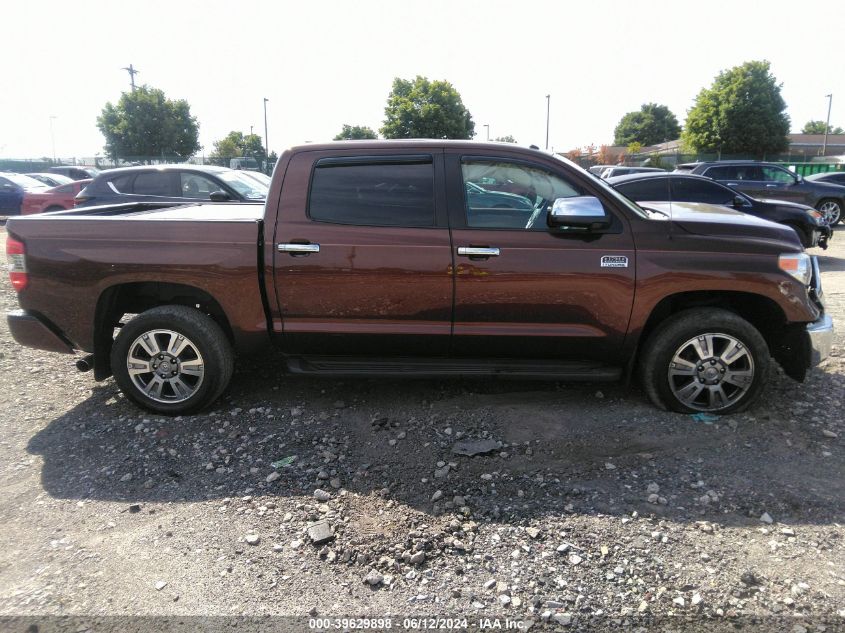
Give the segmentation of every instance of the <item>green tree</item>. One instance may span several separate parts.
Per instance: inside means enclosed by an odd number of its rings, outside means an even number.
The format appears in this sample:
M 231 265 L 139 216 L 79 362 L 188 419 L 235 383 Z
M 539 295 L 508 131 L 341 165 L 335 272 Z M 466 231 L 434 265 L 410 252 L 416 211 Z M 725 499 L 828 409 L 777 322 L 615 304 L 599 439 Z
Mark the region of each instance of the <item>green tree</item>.
M 256 134 L 249 134 L 245 135 L 241 132 L 237 131 L 231 131 L 226 137 L 213 143 L 214 149 L 210 156 L 211 159 L 222 164 L 227 164 L 229 159 L 239 157 L 253 157 L 260 162 L 264 160 L 265 154 L 262 137 Z
M 788 148 L 789 117 L 785 114 L 786 105 L 781 95 L 781 86 L 770 72 L 770 63 L 766 61 L 752 61 L 719 73 L 710 88 L 702 89 L 688 114 L 682 138 L 684 145 L 697 152 L 732 154 L 748 154 L 759 156 L 781 152 Z
M 157 157 L 187 159 L 199 150 L 199 125 L 195 117 L 191 115 L 188 103 L 184 100 L 168 100 L 162 91 L 144 85 L 130 92 L 123 93 L 117 104 L 107 103 L 97 119 L 97 125 L 106 140 L 105 150 L 112 159 L 127 158 L 142 158 L 149 161 Z
M 387 139 L 410 138 L 458 139 L 471 139 L 474 135 L 474 123 L 458 92 L 449 82 L 437 80 L 433 81 L 418 75 L 412 82 L 395 77 L 385 110 L 385 121 L 380 133 Z
M 624 115 L 615 129 L 615 136 L 614 145 L 621 146 L 626 146 L 636 142 L 644 146 L 648 146 L 670 140 L 677 139 L 681 132 L 681 128 L 676 117 L 667 106 L 653 103 L 641 105 L 640 111 L 629 112 Z
M 377 133 L 367 126 L 351 126 L 347 124 L 344 124 L 342 130 L 333 140 L 350 140 L 373 139 L 378 139 Z
M 807 121 L 802 130 L 801 133 L 806 134 L 824 134 L 826 125 L 824 121 L 818 120 Z M 827 126 L 827 130 L 828 134 L 843 134 L 843 128 L 839 127 Z
M 506 136 L 497 137 L 493 140 L 496 142 L 513 143 L 517 143 L 516 139 L 511 135 L 504 135 Z

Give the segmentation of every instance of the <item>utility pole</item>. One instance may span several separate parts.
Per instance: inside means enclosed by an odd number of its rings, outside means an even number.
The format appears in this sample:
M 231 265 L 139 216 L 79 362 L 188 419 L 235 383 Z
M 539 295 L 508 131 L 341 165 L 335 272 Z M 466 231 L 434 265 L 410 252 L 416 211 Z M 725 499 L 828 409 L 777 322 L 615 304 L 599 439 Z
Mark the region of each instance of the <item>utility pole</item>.
M 51 136 L 52 148 L 53 164 L 57 164 L 56 157 L 55 140 L 54 133 L 53 122 L 57 117 L 53 115 L 49 116 L 50 122 L 50 132 Z
M 136 88 L 134 76 L 140 72 L 134 68 L 131 63 L 128 67 L 121 68 L 128 72 L 130 76 L 130 82 L 132 91 L 134 92 Z
M 824 134 L 823 146 L 822 151 L 822 156 L 826 156 L 826 150 L 828 134 L 829 129 L 830 125 L 830 116 L 832 101 L 832 93 L 824 96 L 829 99 L 829 104 L 825 129 Z
M 488 141 L 488 143 L 490 139 L 489 126 L 490 128 L 489 124 L 485 124 L 482 126 L 486 128 L 486 141 Z
M 550 95 L 548 94 L 546 95 L 547 105 L 547 109 L 546 132 L 546 139 L 545 148 L 548 152 L 549 146 L 549 129 L 550 107 Z
M 265 141 L 265 162 L 269 157 L 269 149 L 267 127 L 267 103 L 269 99 L 265 97 L 263 100 L 264 105 Z
M 253 130 L 254 126 L 252 125 L 250 125 L 250 136 L 254 135 L 253 134 Z

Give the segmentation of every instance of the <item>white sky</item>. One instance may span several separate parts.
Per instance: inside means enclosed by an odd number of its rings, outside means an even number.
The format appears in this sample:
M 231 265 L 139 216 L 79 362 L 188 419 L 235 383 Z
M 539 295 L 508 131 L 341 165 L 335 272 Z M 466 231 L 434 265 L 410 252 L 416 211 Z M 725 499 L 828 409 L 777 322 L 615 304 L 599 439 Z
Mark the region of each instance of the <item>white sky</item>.
M 834 93 L 831 124 L 845 126 L 845 66 L 840 25 L 845 23 L 845 1 L 763 1 L 551 1 L 367 0 L 278 2 L 241 0 L 143 0 L 135 2 L 21 0 L 2 3 L 2 55 L 0 59 L 0 158 L 52 156 L 50 121 L 52 115 L 57 156 L 92 156 L 102 152 L 104 141 L 94 123 L 103 106 L 129 87 L 126 67 L 131 63 L 140 71 L 135 80 L 162 89 L 169 98 L 186 98 L 200 124 L 200 141 L 206 153 L 231 130 L 264 134 L 263 97 L 268 99 L 269 149 L 279 151 L 293 144 L 331 139 L 345 123 L 380 127 L 393 78 L 421 75 L 450 81 L 460 93 L 476 124 L 477 139 L 484 140 L 488 123 L 491 137 L 511 134 L 522 144 L 545 145 L 546 94 L 551 94 L 550 145 L 559 152 L 590 144 L 612 143 L 613 131 L 622 115 L 649 101 L 667 105 L 682 122 L 700 89 L 710 84 L 719 71 L 750 60 L 768 59 L 782 89 L 795 132 L 808 120 L 827 118 L 827 94 Z

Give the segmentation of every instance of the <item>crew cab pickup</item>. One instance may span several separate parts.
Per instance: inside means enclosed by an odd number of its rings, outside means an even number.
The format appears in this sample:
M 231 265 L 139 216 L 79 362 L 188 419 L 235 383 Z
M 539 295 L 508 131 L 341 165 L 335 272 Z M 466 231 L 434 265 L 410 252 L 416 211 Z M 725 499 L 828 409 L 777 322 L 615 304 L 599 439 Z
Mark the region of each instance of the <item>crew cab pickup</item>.
M 794 230 L 722 207 L 677 203 L 640 207 L 571 163 L 550 154 L 511 145 L 441 141 L 369 141 L 300 146 L 284 152 L 276 166 L 266 204 L 116 205 L 11 219 L 8 223 L 9 272 L 22 309 L 8 315 L 9 329 L 19 344 L 57 352 L 87 352 L 76 364 L 102 380 L 111 375 L 129 399 L 158 413 L 179 414 L 208 406 L 226 390 L 236 359 L 276 345 L 283 368 L 290 372 L 341 375 L 495 375 L 572 380 L 640 380 L 654 404 L 677 411 L 734 412 L 750 405 L 763 389 L 772 357 L 796 380 L 828 354 L 834 332 L 831 318 L 825 312 L 818 264 L 804 252 Z

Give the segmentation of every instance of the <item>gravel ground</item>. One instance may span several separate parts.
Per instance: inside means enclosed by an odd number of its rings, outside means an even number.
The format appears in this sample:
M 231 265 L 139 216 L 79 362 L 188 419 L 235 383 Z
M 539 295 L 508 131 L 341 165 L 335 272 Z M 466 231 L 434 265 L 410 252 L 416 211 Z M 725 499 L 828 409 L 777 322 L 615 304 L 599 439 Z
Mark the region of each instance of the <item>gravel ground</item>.
M 216 616 L 392 617 L 396 629 L 407 616 L 467 617 L 469 628 L 506 619 L 536 628 L 667 630 L 746 625 L 756 630 L 835 631 L 845 627 L 845 466 L 843 404 L 845 382 L 845 231 L 839 230 L 829 251 L 820 252 L 827 302 L 840 327 L 833 356 L 801 385 L 775 372 L 762 400 L 752 411 L 707 422 L 654 409 L 641 392 L 618 386 L 472 380 L 338 380 L 282 375 L 273 356 L 239 364 L 232 386 L 214 410 L 203 415 L 168 418 L 144 413 L 121 397 L 112 379 L 100 384 L 73 369 L 71 358 L 18 347 L 0 324 L 0 543 L 0 616 Z M 459 442 L 485 440 L 485 455 L 456 454 Z M 0 302 L 4 311 L 17 306 L 6 276 L 0 282 Z M 70 619 L 78 632 L 97 629 Z

